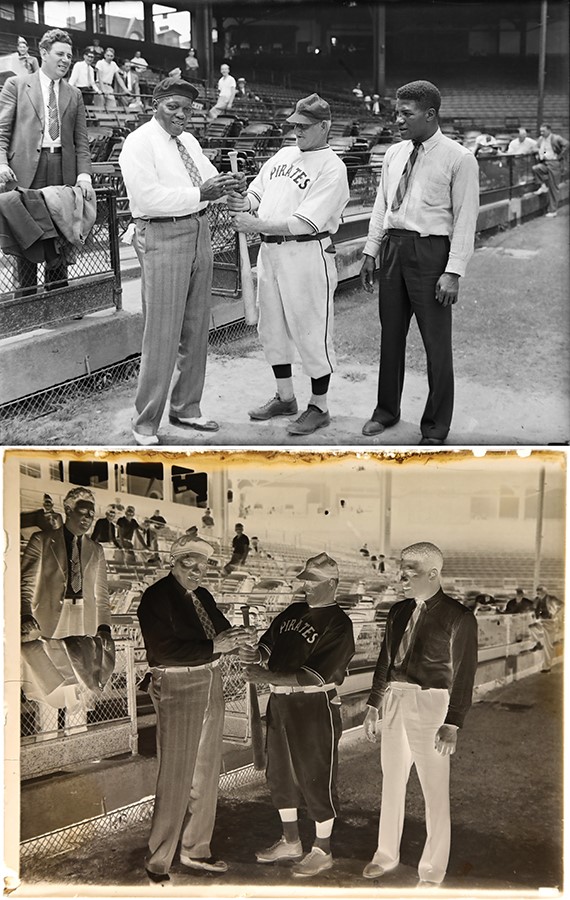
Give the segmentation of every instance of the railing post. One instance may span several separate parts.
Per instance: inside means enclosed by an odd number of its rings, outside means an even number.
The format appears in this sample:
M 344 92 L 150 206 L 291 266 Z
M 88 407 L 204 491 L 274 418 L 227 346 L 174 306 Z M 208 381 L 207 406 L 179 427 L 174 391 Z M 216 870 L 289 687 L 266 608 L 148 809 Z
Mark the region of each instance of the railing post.
M 117 207 L 116 202 L 116 191 L 112 188 L 108 188 L 106 192 L 107 193 L 108 213 L 108 224 L 111 265 L 114 273 L 113 295 L 116 309 L 118 310 L 122 309 L 122 288 L 120 262 Z

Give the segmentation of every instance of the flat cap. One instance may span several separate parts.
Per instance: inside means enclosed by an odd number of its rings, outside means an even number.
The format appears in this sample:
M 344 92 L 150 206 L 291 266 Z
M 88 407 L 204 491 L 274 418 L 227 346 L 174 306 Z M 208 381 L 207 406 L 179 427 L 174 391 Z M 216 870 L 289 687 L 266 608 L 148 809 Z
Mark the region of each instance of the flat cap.
M 213 547 L 205 541 L 191 535 L 185 534 L 173 542 L 170 550 L 170 554 L 173 559 L 183 556 L 190 555 L 195 555 L 203 557 L 207 559 L 214 553 Z
M 331 119 L 331 112 L 329 104 L 315 92 L 307 97 L 301 99 L 297 102 L 295 112 L 285 120 L 293 124 L 304 124 L 311 125 L 317 122 Z
M 177 76 L 171 77 L 170 76 L 165 78 L 156 85 L 153 92 L 153 99 L 157 100 L 161 100 L 168 96 L 177 95 L 186 97 L 192 101 L 198 97 L 199 91 L 195 86 Z
M 338 566 L 335 560 L 330 557 L 326 552 L 322 552 L 308 559 L 303 570 L 295 576 L 299 579 L 313 581 L 323 581 L 333 578 L 338 580 L 339 576 Z

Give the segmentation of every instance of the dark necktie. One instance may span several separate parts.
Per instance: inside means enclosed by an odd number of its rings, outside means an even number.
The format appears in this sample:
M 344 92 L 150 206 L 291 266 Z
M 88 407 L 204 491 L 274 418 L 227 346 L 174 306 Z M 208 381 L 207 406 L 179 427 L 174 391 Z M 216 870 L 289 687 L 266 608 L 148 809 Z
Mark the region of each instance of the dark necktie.
M 194 592 L 190 592 L 190 594 L 194 607 L 207 638 L 213 640 L 216 636 L 216 631 L 210 618 L 204 606 L 201 601 Z
M 60 132 L 58 111 L 55 93 L 54 81 L 51 79 L 50 84 L 48 106 L 48 132 L 51 139 L 55 141 L 59 136 Z
M 421 146 L 421 142 L 413 142 L 413 149 L 408 159 L 398 185 L 396 191 L 391 207 L 392 212 L 396 211 L 400 208 L 407 190 L 412 170 L 417 158 L 419 150 Z
M 196 164 L 179 138 L 175 137 L 174 139 L 184 165 L 189 175 L 191 181 L 193 185 L 199 187 L 202 183 L 202 178 Z
M 71 570 L 71 587 L 74 594 L 78 594 L 81 592 L 82 584 L 82 580 L 78 539 L 76 535 L 74 535 L 72 541 Z
M 402 664 L 411 645 L 421 613 L 425 606 L 424 601 L 415 601 L 416 605 L 408 622 L 395 656 L 394 663 L 394 667 L 400 667 Z

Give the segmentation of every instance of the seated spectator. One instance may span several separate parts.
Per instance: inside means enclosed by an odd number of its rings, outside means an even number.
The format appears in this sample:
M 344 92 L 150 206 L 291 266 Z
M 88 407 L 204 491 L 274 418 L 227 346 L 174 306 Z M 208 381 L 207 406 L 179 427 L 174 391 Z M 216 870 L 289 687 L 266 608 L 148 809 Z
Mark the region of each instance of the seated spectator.
M 491 612 L 494 605 L 494 598 L 492 595 L 481 593 L 476 596 L 473 605 L 472 609 L 475 614 L 479 611 L 486 612 Z
M 481 134 L 476 138 L 474 149 L 474 153 L 475 157 L 485 157 L 496 156 L 498 153 L 498 143 L 495 137 L 489 132 Z
M 92 51 L 95 58 L 95 62 L 97 62 L 101 59 L 103 59 L 104 54 L 104 50 L 100 43 L 100 39 L 94 38 L 92 43 L 87 49 Z
M 75 63 L 69 80 L 69 84 L 78 88 L 81 92 L 83 97 L 84 103 L 89 105 L 93 104 L 95 94 L 101 94 L 101 89 L 97 83 L 95 66 L 94 68 L 95 58 L 94 53 L 92 48 L 86 48 L 83 54 L 83 60 Z
M 148 62 L 142 56 L 141 51 L 136 51 L 133 57 L 130 61 L 134 65 L 135 70 L 139 75 L 144 72 L 148 69 Z
M 508 155 L 530 155 L 536 153 L 538 148 L 537 141 L 529 137 L 525 128 L 520 128 L 517 137 L 510 141 L 507 151 Z
M 372 97 L 368 94 L 364 96 L 363 101 L 365 107 L 368 112 L 372 112 Z
M 370 555 L 367 545 L 367 543 L 364 543 L 362 547 L 360 548 L 359 552 L 363 557 L 368 558 Z
M 31 74 L 39 70 L 39 64 L 36 58 L 30 55 L 28 44 L 25 38 L 19 36 L 17 40 L 17 50 L 14 56 L 14 74 L 19 75 Z
M 129 93 L 120 71 L 119 67 L 115 61 L 115 53 L 114 49 L 109 47 L 105 51 L 104 58 L 96 63 L 96 67 L 101 95 L 95 98 L 95 105 L 100 106 L 106 111 L 116 111 L 117 105 L 115 94 L 115 88 L 121 93 L 125 94 Z
M 157 509 L 150 518 L 150 522 L 154 523 L 154 527 L 158 530 L 160 530 L 166 526 L 167 522 L 164 516 L 161 515 L 160 510 Z
M 233 104 L 237 87 L 236 80 L 230 74 L 230 66 L 223 63 L 220 67 L 221 76 L 217 83 L 218 94 L 218 98 L 215 105 L 208 111 L 208 121 L 210 122 L 219 116 L 230 110 Z
M 358 100 L 362 100 L 364 96 L 360 83 L 356 83 L 358 84 L 353 88 L 352 93 L 355 99 Z
M 375 93 L 372 97 L 372 111 L 371 109 L 373 115 L 377 116 L 381 115 L 382 111 L 382 105 L 380 99 L 380 95 Z
M 212 533 L 215 523 L 210 508 L 207 508 L 204 513 L 201 520 L 204 531 L 208 534 Z
M 504 614 L 513 614 L 531 611 L 534 609 L 533 602 L 528 598 L 524 596 L 524 592 L 522 588 L 517 588 L 515 597 L 509 600 L 504 610 Z
M 236 566 L 245 564 L 250 548 L 250 542 L 248 536 L 244 533 L 243 526 L 240 522 L 235 525 L 235 534 L 232 541 L 232 556 L 230 560 L 224 567 L 222 571 L 226 575 L 231 573 Z

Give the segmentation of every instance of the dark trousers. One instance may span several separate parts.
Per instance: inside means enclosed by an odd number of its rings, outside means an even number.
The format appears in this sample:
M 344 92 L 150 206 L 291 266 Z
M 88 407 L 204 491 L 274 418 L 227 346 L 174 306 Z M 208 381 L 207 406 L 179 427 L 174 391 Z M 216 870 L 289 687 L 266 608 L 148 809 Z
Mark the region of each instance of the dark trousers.
M 559 160 L 543 160 L 532 167 L 535 176 L 542 186 L 544 183 L 548 189 L 547 202 L 548 200 L 548 212 L 556 212 L 558 207 L 559 197 L 559 185 L 561 165 Z
M 62 158 L 61 153 L 51 153 L 42 149 L 37 171 L 29 188 L 38 190 L 49 185 L 63 185 L 62 166 Z M 19 293 L 23 296 L 36 293 L 37 284 L 37 264 L 26 259 L 18 259 L 18 277 L 21 290 Z M 45 263 L 45 289 L 50 290 L 67 285 L 67 267 L 59 255 L 53 264 Z
M 429 394 L 421 421 L 422 436 L 445 439 L 449 431 L 453 411 L 454 383 L 452 352 L 452 308 L 442 306 L 435 298 L 435 286 L 447 263 L 450 243 L 446 236 L 420 237 L 418 233 L 394 229 L 383 236 L 380 252 L 379 310 L 381 329 L 381 343 L 377 405 L 372 418 L 388 427 L 399 422 L 401 397 L 404 383 L 406 342 L 411 316 L 415 315 L 426 352 Z

